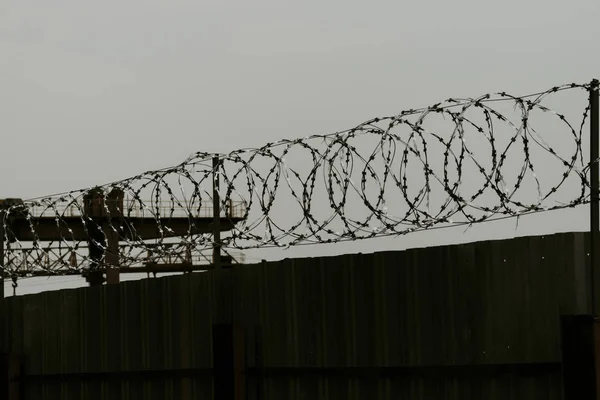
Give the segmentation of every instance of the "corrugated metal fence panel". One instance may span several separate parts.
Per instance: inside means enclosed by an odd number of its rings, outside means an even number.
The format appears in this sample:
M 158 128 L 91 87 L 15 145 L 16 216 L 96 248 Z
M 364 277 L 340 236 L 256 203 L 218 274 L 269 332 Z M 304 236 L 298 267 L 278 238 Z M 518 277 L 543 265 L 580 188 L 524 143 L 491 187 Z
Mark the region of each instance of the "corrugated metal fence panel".
M 582 257 L 584 240 L 582 234 L 559 234 L 540 238 L 523 238 L 463 245 L 361 255 L 349 255 L 317 259 L 286 260 L 245 268 L 234 273 L 250 275 L 253 268 L 263 277 L 260 281 L 239 279 L 235 290 L 247 291 L 245 284 L 251 284 L 258 293 L 263 331 L 263 360 L 266 367 L 297 366 L 415 366 L 482 365 L 560 361 L 559 318 L 561 313 L 581 312 L 587 310 L 587 296 L 581 296 L 583 281 L 575 279 L 577 274 L 585 273 Z M 561 376 L 558 370 L 526 376 L 455 378 L 401 378 L 383 379 L 269 378 L 265 393 L 267 399 L 349 398 L 416 399 L 512 398 L 561 398 Z M 249 308 L 247 304 L 237 303 L 237 307 Z
M 282 367 L 421 367 L 447 365 L 478 365 L 560 361 L 558 315 L 586 312 L 589 308 L 587 244 L 583 234 L 566 234 L 403 251 L 288 260 L 241 267 L 222 274 L 204 273 L 123 283 L 119 285 L 52 292 L 7 299 L 8 343 L 13 351 L 25 355 L 28 375 L 66 373 L 206 368 L 212 366 L 211 323 L 231 316 L 246 327 L 249 366 Z M 478 398 L 561 399 L 561 373 L 552 371 L 529 375 L 425 376 L 416 372 L 409 376 L 372 377 L 368 379 L 323 376 L 267 377 L 264 387 L 250 378 L 248 389 L 249 399 L 453 399 Z M 28 386 L 28 399 L 212 399 L 212 377 L 199 373 L 192 377 L 167 377 L 148 380 L 132 378 L 86 381 L 33 383 Z
M 210 274 L 206 273 L 191 274 L 189 280 L 189 288 L 188 295 L 191 301 L 190 320 L 193 325 L 191 327 L 191 345 L 188 347 L 191 355 L 191 362 L 194 367 L 207 368 L 212 366 L 212 349 L 211 345 L 212 337 L 212 326 L 213 318 L 212 305 L 214 294 Z M 199 377 L 192 380 L 191 399 L 212 399 L 212 377 Z M 181 346 L 182 351 L 185 351 L 185 347 Z
M 164 279 L 155 279 L 90 288 L 51 292 L 6 299 L 10 326 L 8 343 L 12 351 L 25 355 L 26 374 L 33 375 L 87 373 L 198 368 L 210 368 L 212 364 L 210 349 L 211 331 L 211 298 L 208 274 L 194 274 Z M 113 377 L 67 382 L 56 381 L 27 383 L 27 399 L 82 399 L 183 399 L 212 398 L 212 378 L 199 373 L 197 377 L 169 377 L 143 380 L 136 377 L 119 379 Z

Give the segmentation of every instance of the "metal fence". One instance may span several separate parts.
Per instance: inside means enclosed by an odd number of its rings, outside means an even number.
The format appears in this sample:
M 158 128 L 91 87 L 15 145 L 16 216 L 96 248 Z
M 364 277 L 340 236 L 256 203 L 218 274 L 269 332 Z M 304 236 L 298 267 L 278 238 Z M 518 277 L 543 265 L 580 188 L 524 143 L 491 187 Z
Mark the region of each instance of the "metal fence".
M 235 323 L 244 329 L 243 373 L 246 399 L 562 399 L 560 315 L 590 313 L 588 239 L 582 232 L 541 236 L 394 252 L 285 260 L 201 273 L 23 296 L 5 299 L 5 349 L 23 356 L 22 384 L 24 399 L 211 399 L 215 393 L 213 384 L 215 340 L 212 330 L 214 323 Z

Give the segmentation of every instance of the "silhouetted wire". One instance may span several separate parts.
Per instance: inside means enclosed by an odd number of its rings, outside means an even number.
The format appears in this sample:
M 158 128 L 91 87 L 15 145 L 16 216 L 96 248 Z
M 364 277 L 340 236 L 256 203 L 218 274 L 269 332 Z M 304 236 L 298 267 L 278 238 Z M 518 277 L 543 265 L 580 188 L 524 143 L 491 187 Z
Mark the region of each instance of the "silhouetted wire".
M 567 84 L 525 96 L 514 96 L 504 92 L 472 98 L 451 99 L 423 108 L 407 110 L 393 116 L 374 118 L 352 128 L 334 133 L 269 143 L 259 148 L 241 149 L 225 154 L 197 152 L 178 165 L 147 172 L 134 177 L 90 188 L 35 198 L 7 208 L 3 220 L 6 242 L 4 276 L 21 277 L 36 273 L 61 274 L 87 271 L 106 266 L 108 256 L 115 255 L 121 267 L 168 260 L 211 259 L 204 253 L 215 245 L 209 227 L 212 220 L 212 181 L 215 174 L 221 183 L 220 204 L 222 218 L 232 229 L 222 234 L 221 245 L 223 249 L 285 248 L 323 243 L 334 243 L 402 235 L 418 231 L 450 228 L 575 207 L 589 202 L 589 164 L 583 161 L 582 138 L 590 107 L 584 109 L 582 119 L 576 123 L 545 105 L 545 100 L 568 90 L 590 91 L 590 84 Z M 541 135 L 533 124 L 538 112 L 554 118 L 553 130 L 564 130 L 562 140 L 571 140 L 574 145 L 573 153 L 562 155 L 566 146 L 552 147 L 546 140 L 557 133 Z M 558 173 L 534 166 L 534 149 L 554 160 L 563 169 Z M 59 240 L 41 240 L 40 216 L 54 222 Z M 132 221 L 140 218 L 156 227 L 156 238 L 149 240 Z M 92 194 L 101 197 L 102 218 L 94 214 L 84 200 Z M 426 129 L 426 123 L 440 115 L 450 128 L 442 130 Z M 483 183 L 470 194 L 464 194 L 474 181 L 464 176 L 477 172 Z M 487 147 L 470 148 L 468 143 L 473 133 L 487 142 Z M 106 238 L 111 235 L 117 237 L 121 247 L 118 254 L 109 249 Z M 526 202 L 520 197 L 528 185 L 536 188 L 537 195 Z M 121 194 L 123 207 L 113 206 L 108 200 L 114 193 Z M 512 105 L 514 118 L 507 116 L 498 109 L 497 105 Z M 507 158 L 517 150 L 522 158 L 518 165 Z M 562 187 L 572 195 L 559 201 L 557 194 Z M 210 161 L 216 157 L 221 163 L 214 170 Z M 507 181 L 512 169 L 519 171 L 511 182 Z M 360 146 L 359 140 L 370 140 L 371 146 Z M 27 237 L 33 245 L 26 247 L 21 237 Z M 509 130 L 510 134 L 498 133 L 500 128 Z M 182 220 L 186 225 L 185 233 L 181 229 Z M 92 254 L 92 248 L 103 254 Z

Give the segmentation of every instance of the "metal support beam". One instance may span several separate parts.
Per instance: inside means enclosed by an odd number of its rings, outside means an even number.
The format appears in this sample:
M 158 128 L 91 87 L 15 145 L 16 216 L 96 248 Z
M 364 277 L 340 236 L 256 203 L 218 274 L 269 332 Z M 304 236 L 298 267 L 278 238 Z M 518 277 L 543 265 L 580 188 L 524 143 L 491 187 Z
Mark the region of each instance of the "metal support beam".
M 5 328 L 5 323 L 7 326 L 8 320 L 6 315 L 4 299 L 5 295 L 4 284 L 5 283 L 4 279 L 5 273 L 4 269 L 5 265 L 5 255 L 4 251 L 5 233 L 4 224 L 5 212 L 0 209 L 0 352 L 6 350 L 5 346 L 7 345 L 8 339 L 7 335 L 8 329 Z
M 5 273 L 4 268 L 5 264 L 4 243 L 5 238 L 4 231 L 4 211 L 0 211 L 0 353 L 6 350 L 8 340 L 7 335 L 8 328 L 7 330 L 5 326 L 9 320 L 6 317 L 4 301 L 4 283 L 5 283 L 4 279 Z M 8 399 L 15 398 L 13 393 L 11 395 L 9 382 L 7 380 L 6 384 L 6 388 L 0 388 L 4 395 Z M 3 372 L 2 375 L 3 375 L 2 379 L 8 379 L 8 373 Z
M 106 238 L 106 244 L 107 246 L 104 252 L 104 256 L 106 279 L 106 284 L 118 284 L 120 281 L 119 264 L 120 258 L 119 237 L 118 233 L 115 229 L 113 224 L 109 223 L 111 221 L 106 221 L 103 225 L 102 229 Z M 119 189 L 112 189 L 105 200 L 105 204 L 110 218 L 118 218 L 124 214 L 124 192 Z
M 0 278 L 0 302 L 2 302 L 4 298 L 5 293 L 4 292 L 4 261 L 5 257 L 4 250 L 4 241 L 5 237 L 4 230 L 4 212 L 0 210 L 0 273 L 1 271 Z M 0 307 L 2 307 L 1 305 L 0 303 Z
M 561 316 L 561 344 L 564 400 L 596 400 L 600 399 L 599 383 L 598 378 L 600 370 L 600 321 L 590 315 Z
M 590 283 L 592 310 L 592 315 L 597 315 L 598 306 L 597 301 L 596 290 L 598 286 L 596 282 L 597 277 L 598 263 L 600 260 L 600 255 L 597 250 L 598 244 L 600 217 L 600 205 L 599 198 L 600 194 L 599 187 L 600 182 L 599 165 L 597 161 L 599 157 L 600 137 L 599 114 L 599 88 L 600 82 L 595 79 L 590 83 L 589 95 L 590 117 L 590 187 L 591 191 L 590 212 L 590 239 L 591 243 L 590 252 Z
M 18 400 L 23 398 L 23 385 L 19 381 L 22 376 L 22 359 L 14 354 L 4 353 L 0 353 L 0 398 L 10 400 Z
M 120 280 L 119 261 L 119 238 L 117 234 L 108 223 L 104 223 L 103 229 L 106 239 L 107 246 L 104 252 L 104 256 L 106 279 L 106 284 L 119 284 Z
M 218 157 L 213 157 L 212 163 L 213 169 L 213 243 L 213 263 L 216 269 L 221 268 L 221 259 L 220 216 L 220 204 L 219 189 L 220 183 L 218 170 L 220 165 L 220 161 Z
M 212 330 L 214 395 L 214 400 L 241 400 L 246 399 L 246 380 L 245 335 L 245 331 L 241 326 L 232 324 L 214 324 Z

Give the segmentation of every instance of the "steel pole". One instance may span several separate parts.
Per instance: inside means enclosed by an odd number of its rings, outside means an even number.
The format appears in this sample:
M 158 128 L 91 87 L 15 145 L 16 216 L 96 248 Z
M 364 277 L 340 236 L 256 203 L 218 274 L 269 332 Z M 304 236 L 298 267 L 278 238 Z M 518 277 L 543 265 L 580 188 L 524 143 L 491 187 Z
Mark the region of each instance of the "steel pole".
M 220 204 L 219 189 L 220 183 L 218 170 L 220 165 L 220 161 L 218 157 L 213 157 L 213 211 L 213 261 L 214 267 L 217 269 L 221 267 L 221 249 L 220 226 Z
M 4 227 L 4 215 L 5 215 L 4 211 L 0 211 L 0 302 L 2 302 L 4 298 L 5 293 L 4 292 L 4 279 L 5 273 L 4 269 L 5 265 L 4 260 L 5 260 L 4 247 L 5 234 Z
M 600 132 L 599 117 L 599 87 L 600 83 L 596 78 L 590 83 L 589 95 L 590 117 L 590 187 L 591 191 L 590 212 L 590 240 L 591 244 L 590 251 L 590 275 L 592 310 L 592 315 L 597 315 L 596 294 L 596 272 L 598 268 L 599 255 L 597 251 L 599 227 L 600 223 L 600 210 L 599 199 L 600 193 L 599 188 L 600 180 L 598 159 L 599 159 Z
M 5 279 L 4 281 L 5 271 L 5 260 L 4 247 L 5 235 L 4 222 L 5 212 L 0 210 L 0 352 L 8 351 L 8 348 L 4 346 L 6 346 L 8 339 L 6 326 L 7 322 L 5 306 L 5 292 L 4 287 Z

